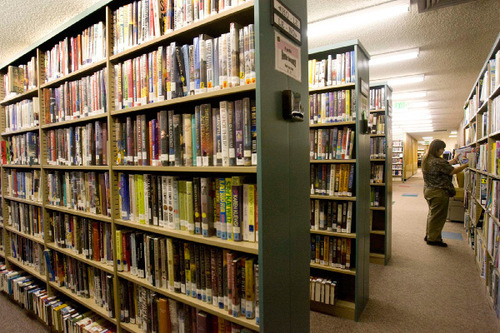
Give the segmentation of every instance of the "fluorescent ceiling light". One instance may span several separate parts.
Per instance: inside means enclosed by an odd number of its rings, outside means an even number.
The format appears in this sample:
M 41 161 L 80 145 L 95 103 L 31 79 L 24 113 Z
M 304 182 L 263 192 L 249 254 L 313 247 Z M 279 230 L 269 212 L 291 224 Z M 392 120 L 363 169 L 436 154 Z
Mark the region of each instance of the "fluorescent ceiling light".
M 449 135 L 450 138 L 455 138 L 458 136 L 456 135 Z
M 434 138 L 431 136 L 423 136 L 425 137 L 421 137 L 425 140 L 426 139 L 427 140 L 431 140 Z
M 417 58 L 419 55 L 419 48 L 413 48 L 415 49 L 410 49 L 393 52 L 382 54 L 375 55 L 371 56 L 369 63 L 370 66 L 385 64 L 408 60 Z
M 345 30 L 353 28 L 357 28 L 378 22 L 384 22 L 393 17 L 401 15 L 409 12 L 409 0 L 399 0 L 387 2 L 381 5 L 370 7 L 345 14 L 335 16 L 319 21 L 309 23 L 307 29 L 308 38 L 318 38 L 322 36 L 335 33 L 341 30 Z
M 416 75 L 406 76 L 390 78 L 380 81 L 387 81 L 387 83 L 391 86 L 405 85 L 406 84 L 423 82 L 425 77 L 425 75 L 423 74 L 420 74 Z
M 393 96 L 393 100 L 408 100 L 420 98 L 428 96 L 426 91 L 413 91 L 415 92 L 410 92 L 394 93 Z
M 410 129 L 405 132 L 412 133 L 420 133 L 424 132 L 424 133 L 428 132 L 432 132 L 435 130 L 431 128 L 432 129 Z
M 451 131 L 450 134 L 457 134 L 457 131 Z

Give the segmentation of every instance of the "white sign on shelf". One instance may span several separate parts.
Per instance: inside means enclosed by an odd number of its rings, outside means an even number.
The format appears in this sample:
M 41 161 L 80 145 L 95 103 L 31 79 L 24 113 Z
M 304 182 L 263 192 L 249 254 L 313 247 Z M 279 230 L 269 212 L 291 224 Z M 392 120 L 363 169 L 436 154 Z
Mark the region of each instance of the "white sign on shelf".
M 280 33 L 275 30 L 275 69 L 291 77 L 300 82 L 301 82 L 301 48 L 297 46 L 291 41 Z

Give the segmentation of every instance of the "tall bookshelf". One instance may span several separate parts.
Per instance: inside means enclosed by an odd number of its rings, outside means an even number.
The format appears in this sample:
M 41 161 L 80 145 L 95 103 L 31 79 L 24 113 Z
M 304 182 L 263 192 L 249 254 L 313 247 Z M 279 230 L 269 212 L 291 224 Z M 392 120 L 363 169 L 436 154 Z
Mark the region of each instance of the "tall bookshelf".
M 370 222 L 370 262 L 380 264 L 386 265 L 391 258 L 392 238 L 392 149 L 392 88 L 386 84 L 371 84 L 370 112 L 373 120 L 373 126 L 371 126 L 370 143 L 371 150 L 370 154 L 371 174 L 370 185 L 371 189 Z
M 119 283 L 125 282 L 194 308 L 250 330 L 275 332 L 279 330 L 305 332 L 309 330 L 308 286 L 309 256 L 309 238 L 306 225 L 309 182 L 302 176 L 308 172 L 307 151 L 307 122 L 287 122 L 282 115 L 282 91 L 289 90 L 299 93 L 301 105 L 307 105 L 307 41 L 305 25 L 306 2 L 302 0 L 287 1 L 287 10 L 296 14 L 301 24 L 302 46 L 298 48 L 301 68 L 300 82 L 275 70 L 275 54 L 267 51 L 275 48 L 275 29 L 268 18 L 272 16 L 273 10 L 267 1 L 259 0 L 242 1 L 229 8 L 201 19 L 181 28 L 161 35 L 127 49 L 115 53 L 113 42 L 113 11 L 133 1 L 113 1 L 105 0 L 92 7 L 31 48 L 29 52 L 0 67 L 0 71 L 3 75 L 8 65 L 21 63 L 34 55 L 37 60 L 38 83 L 37 88 L 7 100 L 0 92 L 2 131 L 5 127 L 5 105 L 34 96 L 39 96 L 40 122 L 39 126 L 14 133 L 2 133 L 2 139 L 14 134 L 30 131 L 39 133 L 40 166 L 2 165 L 3 218 L 8 221 L 6 172 L 11 169 L 40 171 L 42 200 L 38 203 L 12 198 L 8 199 L 42 208 L 44 236 L 35 239 L 46 250 L 98 269 L 112 278 L 115 317 L 110 316 L 107 309 L 97 306 L 92 299 L 82 297 L 50 280 L 48 271 L 43 276 L 25 265 L 15 265 L 45 281 L 50 294 L 63 294 L 91 310 L 116 327 L 119 332 L 141 332 L 138 325 L 120 321 L 122 294 Z M 134 166 L 117 164 L 118 144 L 114 126 L 115 121 L 138 115 L 151 115 L 162 110 L 174 110 L 175 114 L 194 113 L 195 106 L 207 103 L 214 107 L 224 100 L 232 101 L 248 97 L 255 102 L 257 143 L 256 166 L 212 166 L 202 167 L 180 166 Z M 179 45 L 193 43 L 193 38 L 205 33 L 215 37 L 228 32 L 232 21 L 244 26 L 254 23 L 255 33 L 255 82 L 230 88 L 165 100 L 124 109 L 115 104 L 115 65 L 153 51 L 174 41 Z M 191 179 L 195 177 L 229 177 L 238 176 L 255 185 L 258 190 L 256 199 L 258 226 L 255 234 L 259 242 L 222 240 L 214 236 L 206 237 L 183 231 L 123 220 L 120 209 L 119 173 L 132 174 L 150 174 Z M 184 242 L 220 252 L 227 251 L 243 258 L 254 258 L 258 266 L 258 279 L 255 283 L 259 301 L 259 320 L 230 315 L 228 311 L 181 293 L 151 284 L 148 280 L 120 271 L 117 257 L 119 253 L 117 231 L 145 232 L 154 237 L 166 237 L 176 242 Z M 49 165 L 47 151 L 51 130 L 96 123 L 102 121 L 108 137 L 102 148 L 107 150 L 107 164 L 79 166 Z M 95 74 L 101 70 L 107 70 L 107 76 L 102 87 L 106 90 L 105 112 L 52 123 L 46 123 L 46 90 Z M 102 174 L 107 174 L 109 182 L 109 215 L 74 209 L 50 204 L 48 181 L 52 174 L 65 171 Z M 62 39 L 76 35 L 89 26 L 100 21 L 105 22 L 106 54 L 104 58 L 62 77 L 46 83 L 45 53 Z M 112 261 L 106 263 L 89 259 L 57 244 L 49 220 L 58 213 L 68 216 L 90 219 L 111 230 Z M 9 228 L 3 231 L 7 241 L 12 234 L 35 240 L 33 236 Z M 5 246 L 6 261 L 11 263 L 9 247 Z
M 499 196 L 500 190 L 500 82 L 500 71 L 498 66 L 500 62 L 500 36 L 499 34 L 492 48 L 464 105 L 463 140 L 461 149 L 465 149 L 469 163 L 469 167 L 465 172 L 464 182 L 465 194 L 464 203 L 465 207 L 464 226 L 469 243 L 474 252 L 480 275 L 484 281 L 487 296 L 498 318 L 500 311 L 500 271 L 498 267 L 500 222 Z
M 404 175 L 404 143 L 402 139 L 400 138 L 395 138 L 392 142 L 392 177 L 396 178 L 401 177 L 402 182 L 403 181 L 405 180 Z
M 317 130 L 328 131 L 337 129 L 339 133 L 345 129 L 354 131 L 354 147 L 352 156 L 347 159 L 338 158 L 332 159 L 311 159 L 311 169 L 329 168 L 337 170 L 342 169 L 342 165 L 354 168 L 352 196 L 346 196 L 332 188 L 332 192 L 315 193 L 319 191 L 311 190 L 311 240 L 312 244 L 311 261 L 311 278 L 336 281 L 334 305 L 311 300 L 311 310 L 358 321 L 367 302 L 369 294 L 368 282 L 369 266 L 369 177 L 369 146 L 370 138 L 367 132 L 367 124 L 369 116 L 369 72 L 368 65 L 369 55 L 358 40 L 354 40 L 342 43 L 315 49 L 309 51 L 309 59 L 316 59 L 318 63 L 328 60 L 329 55 L 334 58 L 339 54 L 349 53 L 354 69 L 351 73 L 351 82 L 335 85 L 329 84 L 312 86 L 309 90 L 310 100 L 313 100 L 315 95 L 341 96 L 350 90 L 350 97 L 356 119 L 338 117 L 345 109 L 336 109 L 333 119 L 325 118 L 324 105 L 317 109 L 325 120 L 318 123 L 311 114 L 310 127 L 310 134 Z M 337 223 L 337 231 L 333 228 L 334 218 L 330 215 L 331 221 L 326 217 L 325 225 L 318 225 L 317 220 L 322 217 L 315 218 L 319 212 L 316 207 L 348 207 L 352 204 L 352 222 L 351 230 Z M 337 259 L 325 248 L 332 249 L 333 241 L 337 242 Z M 345 266 L 343 260 L 340 264 L 339 252 L 350 261 L 350 267 Z M 346 248 L 343 244 L 350 244 L 351 252 L 343 253 Z M 312 115 L 312 103 L 310 102 L 310 111 Z

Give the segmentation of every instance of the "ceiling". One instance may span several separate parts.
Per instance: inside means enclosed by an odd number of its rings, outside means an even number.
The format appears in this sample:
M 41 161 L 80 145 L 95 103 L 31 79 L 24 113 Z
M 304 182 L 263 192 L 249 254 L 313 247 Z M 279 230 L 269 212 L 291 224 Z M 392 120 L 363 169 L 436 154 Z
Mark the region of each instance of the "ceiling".
M 363 25 L 356 22 L 342 30 L 337 30 L 320 38 L 309 35 L 309 47 L 314 48 L 353 39 L 359 39 L 369 53 L 373 55 L 420 47 L 420 56 L 416 59 L 370 68 L 370 80 L 376 80 L 415 74 L 425 74 L 424 82 L 393 87 L 395 92 L 426 90 L 435 129 L 448 130 L 456 130 L 463 116 L 463 104 L 473 85 L 500 30 L 500 1 L 492 0 L 477 0 L 471 2 L 418 14 L 416 4 L 412 4 L 408 13 L 390 19 L 384 22 Z M 49 33 L 86 9 L 99 2 L 99 0 L 64 0 L 64 6 L 60 0 L 39 0 L 35 7 L 31 1 L 1 0 L 0 21 L 5 28 L 0 30 L 0 65 L 9 61 Z M 308 0 L 308 22 L 313 22 L 388 2 L 388 0 Z M 418 139 L 429 134 L 411 134 Z

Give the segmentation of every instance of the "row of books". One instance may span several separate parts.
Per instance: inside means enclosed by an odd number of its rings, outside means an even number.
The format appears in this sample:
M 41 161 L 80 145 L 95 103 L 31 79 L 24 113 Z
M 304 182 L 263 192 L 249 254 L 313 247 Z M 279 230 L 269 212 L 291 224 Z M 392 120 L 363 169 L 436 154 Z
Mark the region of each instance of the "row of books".
M 218 108 L 212 108 L 210 104 L 205 104 L 195 107 L 194 114 L 175 114 L 173 110 L 168 111 L 160 111 L 148 121 L 146 114 L 139 115 L 134 118 L 130 117 L 118 119 L 114 122 L 115 135 L 117 143 L 117 165 L 190 166 L 245 166 L 256 165 L 257 159 L 256 111 L 254 102 L 248 98 L 234 101 L 221 101 Z
M 32 57 L 25 66 L 24 64 L 17 66 L 8 66 L 7 70 L 7 74 L 4 74 L 4 90 L 6 98 L 8 98 L 12 95 L 20 94 L 33 89 L 37 88 L 37 62 L 36 57 Z
M 63 83 L 59 86 L 54 88 L 48 88 L 43 90 L 44 99 L 44 120 L 46 124 L 54 123 L 83 118 L 100 114 L 107 112 L 107 94 L 106 90 L 107 68 L 104 68 L 88 76 L 83 77 L 77 80 Z
M 355 70 L 355 60 L 354 51 L 349 51 L 347 52 L 334 55 L 330 55 L 325 59 L 311 59 L 308 61 L 309 87 L 313 88 L 338 85 L 348 83 L 356 83 Z
M 386 155 L 386 137 L 371 137 L 370 140 L 370 159 L 385 159 Z
M 475 167 L 477 170 L 484 171 L 486 172 L 488 168 L 487 157 L 488 159 L 488 143 L 479 145 L 478 154 L 476 154 L 476 162 Z
M 343 202 L 319 200 L 310 200 L 310 222 L 311 230 L 320 230 L 343 233 L 352 233 L 353 207 L 353 202 Z
M 215 38 L 203 34 L 193 39 L 193 45 L 176 46 L 175 41 L 166 46 L 161 46 L 156 50 L 135 58 L 129 59 L 122 63 L 114 65 L 115 75 L 114 83 L 115 91 L 115 109 L 119 109 L 133 107 L 211 91 L 255 83 L 255 48 L 253 24 L 243 27 L 235 23 L 230 23 L 230 32 Z
M 45 275 L 45 271 L 46 267 L 43 258 L 44 245 L 33 241 L 16 234 L 11 233 L 10 238 L 10 253 L 11 257 L 21 264 L 26 266 L 31 267 L 43 276 Z
M 349 90 L 341 90 L 324 93 L 310 94 L 309 97 L 309 118 L 310 124 L 323 124 L 346 121 L 352 121 L 356 119 L 356 104 L 355 91 L 351 89 Z
M 344 128 L 333 127 L 335 128 L 328 128 L 310 129 L 309 137 L 310 145 L 310 159 L 315 160 L 349 159 L 354 158 L 355 131 L 347 126 L 342 127 Z
M 371 113 L 369 118 L 369 122 L 368 124 L 370 129 L 370 133 L 373 134 L 385 134 L 386 128 L 385 123 L 386 119 L 386 115 L 379 115 Z
M 384 164 L 376 164 L 372 163 L 371 166 L 370 178 L 370 182 L 371 184 L 375 184 L 384 183 L 385 181 L 384 172 L 384 168 L 385 168 Z
M 344 196 L 348 197 L 355 196 L 354 189 L 354 176 L 355 164 L 344 164 L 318 165 L 312 164 L 310 168 L 310 173 L 311 195 L 340 196 Z
M 246 0 L 213 0 L 209 2 L 201 2 L 193 0 L 163 0 L 157 1 L 139 0 L 119 8 L 113 12 L 113 53 L 116 54 L 165 34 L 190 25 L 195 22 L 236 6 L 244 2 Z
M 40 163 L 39 154 L 40 144 L 38 132 L 29 132 L 17 135 L 9 136 L 1 142 L 2 158 L 3 164 L 30 165 L 39 165 Z
M 392 176 L 402 176 L 402 168 L 401 170 L 397 170 L 393 168 L 392 172 Z
M 500 96 L 497 96 L 491 103 L 490 105 L 491 119 L 490 133 L 496 133 L 500 131 Z
M 495 175 L 500 175 L 500 141 L 493 141 L 491 144 L 490 155 L 489 160 L 490 158 L 490 173 L 494 174 Z
M 75 37 L 65 38 L 49 50 L 44 53 L 45 82 L 49 82 L 65 76 L 93 63 L 97 62 L 106 58 L 106 30 L 104 22 L 99 22 L 88 27 Z
M 96 305 L 103 308 L 107 311 L 109 317 L 114 318 L 115 316 L 113 284 L 113 276 L 97 268 L 88 265 L 78 260 L 55 251 L 45 249 L 44 253 L 49 274 L 50 281 L 54 281 L 60 287 L 64 287 L 80 297 L 93 299 Z
M 2 290 L 12 296 L 17 303 L 27 310 L 33 313 L 44 323 L 48 326 L 52 326 L 57 332 L 74 333 L 104 332 L 109 333 L 115 332 L 115 329 L 96 315 L 89 311 L 81 309 L 80 306 L 76 306 L 71 302 L 57 296 L 50 296 L 45 288 L 31 276 L 21 271 L 8 270 L 5 265 L 0 263 L 0 286 Z
M 56 212 L 50 212 L 49 217 L 49 221 L 56 246 L 70 250 L 74 253 L 82 255 L 87 259 L 93 260 L 97 262 L 101 262 L 111 266 L 113 265 L 113 258 L 112 235 L 111 224 L 96 221 L 67 214 Z
M 71 172 L 65 171 L 52 171 L 47 173 L 48 204 L 75 210 L 106 216 L 111 216 L 109 176 L 108 172 L 91 172 L 75 171 Z
M 122 219 L 137 222 L 143 224 L 155 225 L 174 230 L 182 230 L 205 237 L 216 236 L 224 240 L 255 242 L 258 228 L 257 207 L 257 192 L 256 185 L 247 183 L 242 177 L 236 176 L 228 178 L 198 178 L 180 179 L 176 177 L 151 174 L 127 174 L 122 173 L 118 174 L 119 182 L 119 207 Z
M 47 131 L 47 164 L 52 165 L 82 166 L 95 165 L 108 165 L 108 130 L 106 121 L 94 121 L 96 122 L 86 124 L 82 126 L 70 127 L 54 129 Z
M 254 257 L 241 255 L 224 249 L 188 242 L 173 238 L 160 237 L 134 231 L 118 230 L 116 237 L 118 270 L 128 272 L 140 278 L 144 278 L 155 287 L 186 295 L 225 310 L 234 317 L 245 317 L 252 320 L 258 314 L 258 291 L 257 287 L 258 275 L 257 263 Z M 123 248 L 125 252 L 119 251 Z
M 40 187 L 40 170 L 35 170 L 27 171 L 12 169 L 6 169 L 5 172 L 5 177 L 7 181 L 7 187 L 6 192 L 8 196 L 38 202 L 42 201 L 41 196 L 42 198 Z
M 354 268 L 355 259 L 350 257 L 355 253 L 351 250 L 355 248 L 354 240 L 349 238 L 318 235 L 311 235 L 311 263 L 316 264 L 345 269 L 349 269 Z
M 500 181 L 498 180 L 492 179 L 489 184 L 488 191 L 487 207 L 490 211 L 491 215 L 500 220 Z
M 28 129 L 39 125 L 39 101 L 38 97 L 33 97 L 32 99 L 28 99 L 12 104 L 7 105 L 4 110 L 5 112 L 5 132 L 9 133 L 15 131 L 24 129 Z
M 370 206 L 373 207 L 385 207 L 384 190 L 384 188 L 380 187 L 371 187 L 370 190 Z
M 196 333 L 213 332 L 250 333 L 251 331 L 238 325 L 221 318 L 206 313 L 188 305 L 160 295 L 141 286 L 138 286 L 130 281 L 120 280 L 121 318 L 121 322 L 137 324 L 142 332 L 156 332 L 160 333 L 175 332 L 189 332 Z
M 34 236 L 44 240 L 44 227 L 42 215 L 42 211 L 41 207 L 31 205 L 17 202 L 13 201 L 9 201 L 7 206 L 8 218 L 8 224 L 18 231 L 28 235 Z
M 489 111 L 487 110 L 485 111 L 484 111 L 482 116 L 481 119 L 482 121 L 480 125 L 481 127 L 481 136 L 484 137 L 485 137 L 490 134 L 489 119 Z
M 500 244 L 499 239 L 500 241 L 500 226 L 496 223 L 492 217 L 489 217 L 488 220 L 487 233 L 488 231 L 487 246 L 487 250 L 492 260 L 491 262 L 494 267 L 498 269 L 499 265 L 499 259 L 500 255 L 499 250 Z
M 310 276 L 310 300 L 328 305 L 335 305 L 335 290 L 337 285 L 337 281 L 329 280 L 331 279 L 318 278 Z
M 489 96 L 491 95 L 500 84 L 500 68 L 498 68 L 500 64 L 500 51 L 497 51 L 494 58 L 489 60 L 484 74 L 477 84 L 479 84 L 478 89 L 479 98 L 480 106 L 487 101 Z
M 386 92 L 385 91 L 385 87 L 381 87 L 377 88 L 371 88 L 370 91 L 370 110 L 380 110 L 385 109 L 386 105 L 385 104 L 385 96 Z
M 480 180 L 479 187 L 479 200 L 481 204 L 482 205 L 486 206 L 487 202 L 488 194 L 488 183 L 487 178 L 485 175 L 481 174 L 479 176 L 479 182 Z

